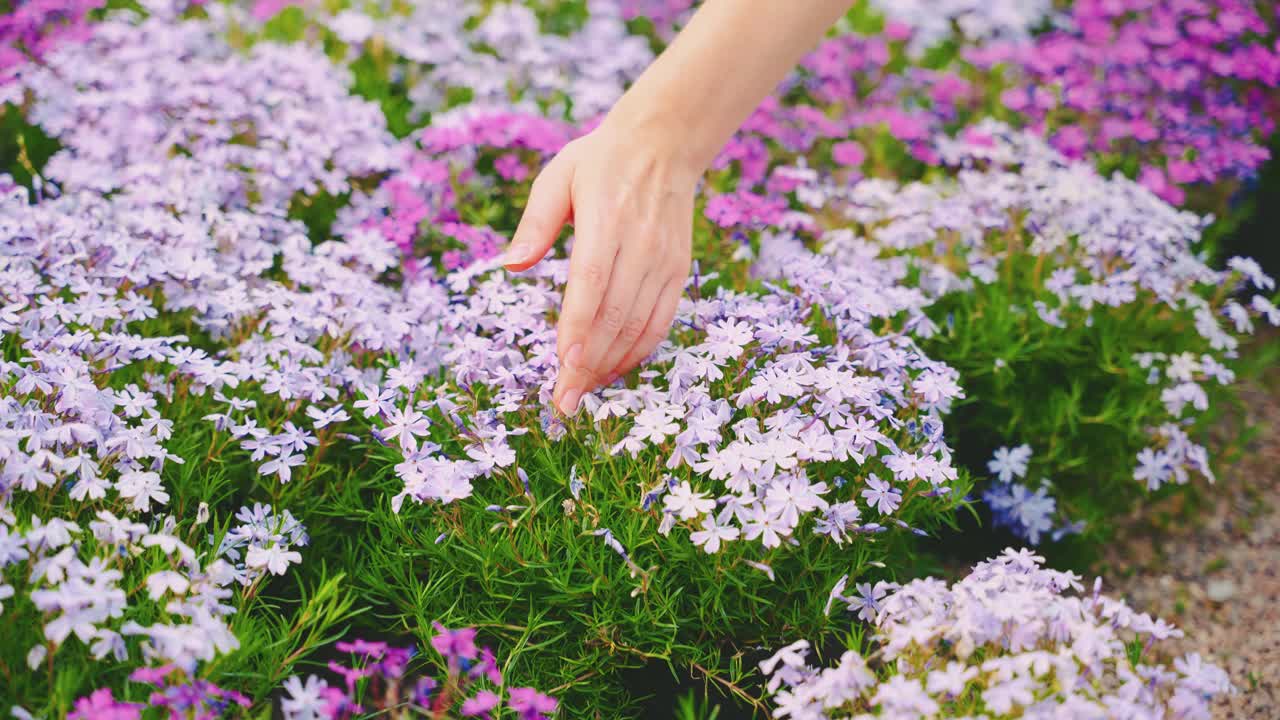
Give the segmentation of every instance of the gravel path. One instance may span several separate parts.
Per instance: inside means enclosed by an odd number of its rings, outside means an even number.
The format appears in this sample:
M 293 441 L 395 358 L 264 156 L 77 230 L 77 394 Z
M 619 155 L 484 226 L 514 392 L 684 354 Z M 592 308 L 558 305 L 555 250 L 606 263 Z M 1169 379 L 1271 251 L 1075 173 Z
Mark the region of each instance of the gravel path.
M 1248 421 L 1260 424 L 1260 431 L 1239 463 L 1225 471 L 1203 505 L 1179 507 L 1171 504 L 1145 509 L 1121 542 L 1117 543 L 1100 571 L 1111 591 L 1127 598 L 1132 607 L 1171 621 L 1187 634 L 1169 646 L 1175 653 L 1197 651 L 1226 669 L 1240 693 L 1219 703 L 1214 717 L 1280 719 L 1280 372 L 1274 371 L 1244 392 Z M 1229 423 L 1220 432 L 1232 432 Z

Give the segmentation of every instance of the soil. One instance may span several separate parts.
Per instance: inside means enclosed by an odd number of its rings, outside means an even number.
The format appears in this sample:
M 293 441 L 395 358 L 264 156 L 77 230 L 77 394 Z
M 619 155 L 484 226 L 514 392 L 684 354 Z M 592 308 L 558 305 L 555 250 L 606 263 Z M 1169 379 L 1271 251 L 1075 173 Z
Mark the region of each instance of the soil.
M 1280 371 L 1273 370 L 1245 388 L 1243 414 L 1218 428 L 1219 442 L 1238 432 L 1241 418 L 1260 429 L 1239 460 L 1221 473 L 1217 482 L 1195 506 L 1149 506 L 1136 515 L 1121 540 L 1113 545 L 1099 571 L 1111 594 L 1125 597 L 1133 607 L 1178 625 L 1186 635 L 1166 645 L 1172 653 L 1198 652 L 1227 671 L 1238 692 L 1216 704 L 1214 717 L 1280 719 Z

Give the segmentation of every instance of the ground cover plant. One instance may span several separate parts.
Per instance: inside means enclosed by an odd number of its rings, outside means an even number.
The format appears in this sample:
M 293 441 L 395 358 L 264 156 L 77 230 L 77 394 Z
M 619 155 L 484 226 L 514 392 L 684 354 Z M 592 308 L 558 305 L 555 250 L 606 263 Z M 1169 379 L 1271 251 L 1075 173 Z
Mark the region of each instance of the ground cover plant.
M 1180 634 L 1177 629 L 1102 594 L 1100 577 L 1088 593 L 1075 574 L 1044 569 L 1042 556 L 1011 550 L 975 566 L 971 573 L 951 586 L 930 578 L 850 600 L 851 606 L 868 620 L 875 634 L 867 657 L 848 649 L 834 666 L 818 669 L 807 664 L 809 643 L 801 639 L 760 664 L 778 698 L 775 716 L 797 719 L 839 717 L 964 717 L 1018 716 L 1031 718 L 1084 717 L 1208 718 L 1213 697 L 1234 691 L 1225 673 L 1193 653 L 1174 660 L 1170 668 L 1157 643 Z
M 512 276 L 497 262 L 541 164 L 594 125 L 688 15 L 689 3 L 191 3 L 155 0 L 135 5 L 23 4 L 0 23 L 0 97 L 9 134 L 0 152 L 0 527 L 0 708 L 23 717 L 365 717 L 379 712 L 432 717 L 612 717 L 642 712 L 628 678 L 653 666 L 701 681 L 746 709 L 805 718 L 856 701 L 890 715 L 946 704 L 957 712 L 1044 712 L 1043 663 L 1060 679 L 1082 662 L 1101 684 L 1055 701 L 1197 714 L 1223 678 L 1189 658 L 1172 673 L 1151 664 L 1131 638 L 1098 638 L 1097 654 L 990 657 L 937 688 L 915 693 L 909 661 L 880 686 L 855 654 L 823 673 L 804 664 L 795 638 L 868 648 L 861 639 L 885 632 L 893 659 L 915 661 L 953 620 L 912 610 L 944 585 L 916 578 L 938 569 L 925 544 L 973 513 L 1031 543 L 1103 542 L 1111 519 L 1151 493 L 1213 482 L 1204 428 L 1233 397 L 1240 343 L 1260 324 L 1280 325 L 1274 282 L 1250 259 L 1213 256 L 1210 219 L 1263 163 L 1280 68 L 1274 16 L 1242 2 L 1189 3 L 948 5 L 944 13 L 860 2 L 724 148 L 703 184 L 694 221 L 695 263 L 670 336 L 637 373 L 589 396 L 572 419 L 550 409 L 557 366 L 554 324 L 572 241 L 535 270 Z M 1081 613 L 1071 632 L 1102 631 L 1097 612 L 1155 640 L 1169 628 L 1104 599 L 1059 598 L 1075 577 L 1013 553 L 982 565 L 948 593 L 1028 597 L 1020 608 Z M 1071 62 L 1101 48 L 1123 77 Z M 1176 78 L 1132 71 L 1147 61 L 1187 70 Z M 1065 642 L 1052 627 L 1026 644 Z

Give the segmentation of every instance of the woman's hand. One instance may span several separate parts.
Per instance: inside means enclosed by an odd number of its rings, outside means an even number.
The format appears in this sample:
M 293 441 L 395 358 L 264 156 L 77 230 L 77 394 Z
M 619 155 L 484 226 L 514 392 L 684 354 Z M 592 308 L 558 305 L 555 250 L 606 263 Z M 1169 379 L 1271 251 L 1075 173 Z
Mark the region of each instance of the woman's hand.
M 574 414 L 583 394 L 610 382 L 642 361 L 667 335 L 689 271 L 693 196 L 698 178 L 739 125 L 797 61 L 849 7 L 853 0 L 808 0 L 802 4 L 769 0 L 705 0 L 686 27 L 625 93 L 596 130 L 566 146 L 540 173 L 503 264 L 518 271 L 532 266 L 546 254 L 564 224 L 573 219 L 575 240 L 557 338 L 560 373 L 553 400 L 562 413 Z
M 503 262 L 510 270 L 525 270 L 543 259 L 566 222 L 572 222 L 575 237 L 557 335 L 560 374 L 552 399 L 565 415 L 574 415 L 583 395 L 611 382 L 639 364 L 668 334 L 690 270 L 692 218 L 695 188 L 702 169 L 681 156 L 673 139 L 625 126 L 621 121 L 607 119 L 596 130 L 566 145 L 535 179 L 528 202 Z

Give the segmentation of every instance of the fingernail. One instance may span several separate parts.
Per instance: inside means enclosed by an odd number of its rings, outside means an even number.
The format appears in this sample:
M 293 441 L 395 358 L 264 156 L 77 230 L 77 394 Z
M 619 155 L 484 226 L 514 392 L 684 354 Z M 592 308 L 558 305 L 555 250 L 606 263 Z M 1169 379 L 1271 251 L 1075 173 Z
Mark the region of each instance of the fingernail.
M 510 246 L 505 252 L 503 258 L 503 263 L 507 265 L 519 263 L 523 261 L 527 258 L 529 251 L 529 244 L 521 243 Z
M 564 357 L 564 364 L 573 369 L 581 369 L 582 362 L 583 347 L 581 343 L 572 345 Z
M 581 391 L 576 388 L 571 388 L 564 393 L 560 403 L 560 409 L 563 414 L 571 417 L 576 414 L 582 395 Z
M 622 376 L 618 373 L 614 373 L 607 377 L 606 385 L 611 385 L 618 380 Z

